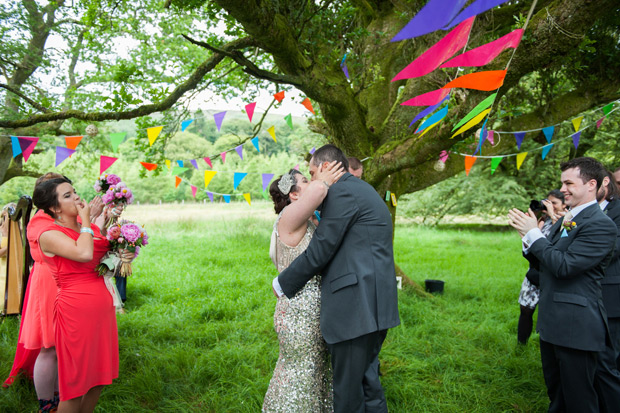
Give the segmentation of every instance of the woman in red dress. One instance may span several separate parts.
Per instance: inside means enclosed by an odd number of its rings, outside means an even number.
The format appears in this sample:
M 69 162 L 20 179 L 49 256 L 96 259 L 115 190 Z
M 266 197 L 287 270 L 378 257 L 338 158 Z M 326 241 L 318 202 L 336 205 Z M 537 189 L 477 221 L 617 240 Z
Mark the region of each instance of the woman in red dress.
M 60 401 L 58 412 L 90 412 L 94 410 L 103 386 L 111 383 L 118 375 L 118 337 L 113 299 L 105 285 L 103 277 L 98 276 L 95 268 L 109 248 L 109 243 L 96 226 L 90 226 L 90 207 L 78 197 L 69 180 L 65 178 L 55 178 L 42 183 L 36 187 L 33 196 L 34 204 L 54 219 L 41 230 L 36 247 L 55 278 L 58 290 L 54 308 L 54 335 L 58 366 Z M 78 216 L 83 224 L 78 223 Z

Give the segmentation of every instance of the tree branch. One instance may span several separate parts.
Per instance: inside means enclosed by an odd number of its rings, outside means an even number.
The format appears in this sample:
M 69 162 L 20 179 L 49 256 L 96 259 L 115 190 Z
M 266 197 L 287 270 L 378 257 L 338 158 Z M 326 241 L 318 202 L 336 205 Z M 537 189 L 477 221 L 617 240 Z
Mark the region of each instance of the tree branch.
M 182 36 L 191 43 L 207 49 L 215 53 L 218 53 L 226 56 L 234 60 L 238 64 L 243 67 L 244 72 L 257 78 L 280 84 L 287 84 L 296 86 L 300 86 L 301 82 L 297 77 L 278 74 L 258 68 L 255 64 L 246 58 L 241 52 L 235 51 L 228 52 L 217 48 L 207 43 L 201 41 L 195 40 L 184 34 Z
M 8 85 L 1 83 L 0 84 L 0 88 L 3 88 L 18 96 L 32 106 L 41 112 L 45 113 L 49 113 L 50 111 L 49 109 L 43 106 L 29 98 L 23 94 L 19 91 L 13 88 Z
M 16 120 L 0 119 L 0 127 L 7 128 L 16 128 L 32 126 L 39 123 L 72 118 L 88 121 L 97 121 L 129 119 L 148 115 L 155 112 L 160 112 L 168 109 L 173 106 L 184 93 L 196 87 L 207 73 L 214 69 L 226 56 L 222 54 L 216 53 L 210 58 L 202 63 L 190 76 L 187 80 L 175 88 L 168 97 L 158 103 L 143 105 L 131 110 L 119 112 L 87 112 L 76 110 L 67 110 L 59 112 L 53 112 L 32 116 L 25 119 Z M 233 50 L 239 49 L 254 45 L 253 38 L 246 37 L 229 42 L 221 49 L 226 52 Z

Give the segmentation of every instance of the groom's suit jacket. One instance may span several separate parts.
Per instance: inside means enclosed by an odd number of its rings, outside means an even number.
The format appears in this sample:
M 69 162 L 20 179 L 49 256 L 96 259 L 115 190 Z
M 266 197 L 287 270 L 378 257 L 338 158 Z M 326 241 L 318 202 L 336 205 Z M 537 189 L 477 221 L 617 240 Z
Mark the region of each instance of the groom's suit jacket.
M 346 341 L 363 335 L 397 326 L 400 322 L 398 313 L 396 284 L 392 236 L 392 220 L 387 206 L 372 186 L 347 173 L 331 186 L 321 208 L 321 221 L 307 249 L 277 277 L 281 287 L 287 297 L 292 297 L 315 275 L 322 274 L 320 323 L 324 340 L 330 344 Z
M 604 276 L 604 271 L 612 256 L 617 235 L 616 225 L 602 212 L 598 204 L 593 204 L 580 212 L 573 220 L 577 225 L 570 231 L 564 232 L 561 219 L 554 225 L 548 238 L 542 238 L 532 243 L 526 256 L 532 266 L 540 272 L 540 291 L 539 312 L 537 328 L 541 339 L 549 343 L 585 351 L 604 351 L 608 333 L 606 312 L 602 301 L 601 282 Z
M 620 231 L 616 240 L 615 249 L 611 261 L 605 271 L 605 278 L 601 281 L 603 293 L 603 302 L 609 318 L 620 318 Z M 607 215 L 615 224 L 617 228 L 620 228 L 620 200 L 614 199 L 608 203 L 604 211 Z

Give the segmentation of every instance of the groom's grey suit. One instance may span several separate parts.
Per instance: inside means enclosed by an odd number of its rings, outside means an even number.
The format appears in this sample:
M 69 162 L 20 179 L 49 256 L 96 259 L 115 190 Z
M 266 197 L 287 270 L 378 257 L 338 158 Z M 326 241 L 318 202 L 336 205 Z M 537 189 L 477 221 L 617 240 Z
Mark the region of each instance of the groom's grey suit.
M 393 256 L 392 221 L 388 208 L 372 186 L 348 173 L 331 186 L 321 208 L 321 221 L 307 249 L 285 270 L 279 275 L 278 281 L 286 297 L 292 297 L 316 274 L 322 274 L 321 303 L 321 332 L 330 349 L 334 371 L 334 406 L 336 412 L 388 411 L 376 370 L 376 359 L 387 329 L 399 325 L 395 271 Z

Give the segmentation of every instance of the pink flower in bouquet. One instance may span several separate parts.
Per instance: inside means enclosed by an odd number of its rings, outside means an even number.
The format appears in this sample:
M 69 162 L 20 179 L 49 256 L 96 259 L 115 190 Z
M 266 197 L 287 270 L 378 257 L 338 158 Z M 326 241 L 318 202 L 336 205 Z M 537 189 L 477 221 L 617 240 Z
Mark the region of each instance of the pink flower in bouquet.
M 99 181 L 97 181 L 94 185 L 94 187 L 93 187 L 96 192 L 101 192 L 102 190 L 102 188 Z
M 148 243 L 148 235 L 145 229 L 143 227 L 142 230 L 142 245 L 147 245 Z
M 111 185 L 115 185 L 121 182 L 121 178 L 117 175 L 113 174 L 110 174 L 106 176 L 106 181 Z
M 127 185 L 123 182 L 122 181 L 115 184 L 115 188 L 119 189 L 123 188 L 127 188 Z
M 114 191 L 110 188 L 102 197 L 102 201 L 104 204 L 108 204 L 112 202 L 114 199 Z
M 117 240 L 118 243 L 121 244 L 125 242 L 125 239 L 121 237 L 120 236 Z
M 119 199 L 123 198 L 123 193 L 121 192 L 117 192 L 115 193 L 114 194 L 115 198 Z
M 141 233 L 141 229 L 137 224 L 130 223 L 122 225 L 121 229 L 121 233 L 124 238 L 130 243 L 135 243 L 140 237 Z
M 136 246 L 135 249 L 135 254 L 134 258 L 138 256 L 140 250 L 140 246 Z
M 118 239 L 121 234 L 121 230 L 120 226 L 116 225 L 112 225 L 108 230 L 107 235 L 108 240 L 114 240 Z

